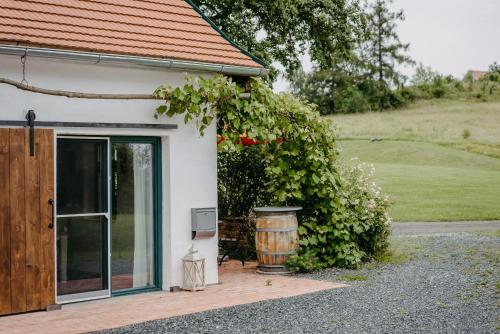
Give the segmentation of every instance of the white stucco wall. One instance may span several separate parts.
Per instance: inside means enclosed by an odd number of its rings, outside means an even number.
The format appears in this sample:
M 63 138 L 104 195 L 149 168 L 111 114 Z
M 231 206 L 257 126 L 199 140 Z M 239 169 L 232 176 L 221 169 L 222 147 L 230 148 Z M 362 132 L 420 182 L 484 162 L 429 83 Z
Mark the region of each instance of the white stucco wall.
M 210 207 L 217 207 L 216 176 L 216 131 L 214 126 L 208 129 L 204 137 L 200 137 L 193 123 L 185 126 L 181 117 L 156 119 L 152 115 L 159 102 L 150 100 L 100 100 L 74 99 L 44 95 L 22 91 L 8 85 L 0 84 L 0 120 L 23 120 L 28 109 L 34 109 L 38 121 L 110 122 L 129 123 L 170 123 L 178 125 L 178 129 L 172 130 L 93 129 L 60 128 L 55 131 L 59 134 L 130 135 L 157 136 L 162 138 L 163 182 L 163 287 L 166 291 L 170 286 L 180 286 L 182 281 L 181 260 L 191 245 L 191 208 Z M 26 64 L 26 75 L 29 85 L 52 89 L 97 93 L 152 93 L 157 86 L 164 84 L 175 86 L 183 84 L 186 73 L 175 71 L 118 67 L 28 58 Z M 217 236 L 210 239 L 195 241 L 195 246 L 202 255 L 206 256 L 207 284 L 218 283 L 217 266 Z M 0 55 L 0 77 L 21 81 L 22 77 L 20 57 Z

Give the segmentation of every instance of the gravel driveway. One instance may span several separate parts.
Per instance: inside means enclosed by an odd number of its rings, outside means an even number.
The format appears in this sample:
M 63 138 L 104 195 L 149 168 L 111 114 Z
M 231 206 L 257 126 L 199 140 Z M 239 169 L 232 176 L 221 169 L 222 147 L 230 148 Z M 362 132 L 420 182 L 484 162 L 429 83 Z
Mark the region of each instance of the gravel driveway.
M 500 249 L 500 234 L 493 232 L 484 232 L 480 234 L 452 234 L 435 236 L 393 237 L 394 257 L 386 259 L 386 264 L 369 264 L 358 270 L 328 270 L 303 276 L 320 280 L 347 281 L 352 287 L 332 290 L 290 298 L 262 302 L 144 323 L 102 332 L 107 333 L 497 333 L 499 329 Z
M 465 221 L 443 222 L 394 222 L 391 224 L 393 235 L 421 235 L 438 234 L 449 233 L 468 232 L 491 231 L 500 231 L 500 221 Z

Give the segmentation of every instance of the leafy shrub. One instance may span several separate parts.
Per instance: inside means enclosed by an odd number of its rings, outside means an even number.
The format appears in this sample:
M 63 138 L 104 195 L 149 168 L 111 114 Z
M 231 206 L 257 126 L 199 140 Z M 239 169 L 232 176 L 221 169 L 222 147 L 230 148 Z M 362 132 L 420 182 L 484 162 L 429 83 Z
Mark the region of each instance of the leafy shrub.
M 223 75 L 207 78 L 189 78 L 183 88 L 159 87 L 154 94 L 166 101 L 156 109 L 156 116 L 182 114 L 185 122 L 196 121 L 201 135 L 216 119 L 217 133 L 225 139 L 219 146 L 219 152 L 237 153 L 242 151 L 240 135 L 245 133 L 247 137 L 265 144 L 256 146 L 264 168 L 267 190 L 276 205 L 304 207 L 299 216 L 300 252 L 295 265 L 304 270 L 311 270 L 333 266 L 353 266 L 382 248 L 388 233 L 384 223 L 388 221 L 380 194 L 361 177 L 361 171 L 348 169 L 338 164 L 338 150 L 336 146 L 335 126 L 330 118 L 321 117 L 315 106 L 288 94 L 276 94 L 262 79 L 252 78 L 248 85 L 251 91 L 250 99 L 239 98 L 245 89 Z
M 248 217 L 254 207 L 260 206 L 269 205 L 271 201 L 271 195 L 267 190 L 267 184 L 269 181 L 265 173 L 264 166 L 260 149 L 256 146 L 247 146 L 238 151 L 228 152 L 223 151 L 218 153 L 217 159 L 218 171 L 218 208 L 220 217 Z
M 448 90 L 446 84 L 445 84 L 443 79 L 439 76 L 437 77 L 436 77 L 431 86 L 431 94 L 433 98 L 440 98 L 444 97 Z
M 488 72 L 484 77 L 479 80 L 475 80 L 470 72 L 461 81 L 450 75 L 444 76 L 421 64 L 417 67 L 416 72 L 411 81 L 413 84 L 406 88 L 413 93 L 414 100 L 423 99 L 438 99 L 442 98 L 455 99 L 471 99 L 475 100 L 486 101 L 498 95 L 499 87 L 497 80 L 500 76 L 498 69 L 500 66 L 493 63 Z
M 338 167 L 341 184 L 339 195 L 344 206 L 345 217 L 343 221 L 330 225 L 319 225 L 314 222 L 303 222 L 298 230 L 301 237 L 299 254 L 290 258 L 288 265 L 292 268 L 301 271 L 310 271 L 319 270 L 332 265 L 346 267 L 353 267 L 363 261 L 367 261 L 380 254 L 384 253 L 388 246 L 388 238 L 390 234 L 388 209 L 389 201 L 387 196 L 382 195 L 381 190 L 371 179 L 375 170 L 371 166 L 354 161 L 350 164 L 340 164 Z M 335 236 L 348 239 L 350 242 L 341 243 L 335 242 Z
M 364 94 L 355 86 L 350 86 L 343 91 L 339 94 L 338 105 L 338 112 L 345 113 L 355 113 L 362 112 L 366 111 L 370 109 L 370 105 L 368 100 Z
M 407 87 L 404 87 L 399 89 L 395 92 L 401 96 L 404 103 L 412 102 L 416 100 L 417 98 L 415 91 Z
M 462 136 L 464 139 L 468 139 L 469 138 L 471 134 L 469 130 L 468 129 L 464 129 L 462 133 Z
M 300 272 L 309 272 L 323 270 L 326 266 L 315 253 L 314 251 L 304 250 L 298 254 L 291 255 L 287 261 L 287 265 L 288 269 L 293 271 Z
M 403 90 L 396 90 L 394 91 L 389 91 L 386 95 L 387 102 L 385 107 L 388 108 L 398 108 L 403 106 L 407 104 L 408 103 L 408 99 L 402 94 Z

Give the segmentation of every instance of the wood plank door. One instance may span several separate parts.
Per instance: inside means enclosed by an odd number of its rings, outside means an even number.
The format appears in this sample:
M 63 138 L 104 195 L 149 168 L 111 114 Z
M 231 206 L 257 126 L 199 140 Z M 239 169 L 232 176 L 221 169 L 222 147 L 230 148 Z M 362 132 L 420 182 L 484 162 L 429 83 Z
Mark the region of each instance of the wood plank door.
M 2 129 L 0 131 L 0 315 L 45 309 L 55 303 L 55 282 L 53 210 L 54 186 L 54 136 L 52 129 L 36 129 L 34 133 L 34 154 L 31 154 L 29 129 L 20 128 Z

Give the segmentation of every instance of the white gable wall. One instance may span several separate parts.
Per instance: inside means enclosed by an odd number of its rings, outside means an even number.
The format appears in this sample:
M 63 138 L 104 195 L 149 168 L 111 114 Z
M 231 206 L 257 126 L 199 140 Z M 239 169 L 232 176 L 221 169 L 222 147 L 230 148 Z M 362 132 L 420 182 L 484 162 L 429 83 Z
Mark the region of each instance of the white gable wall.
M 167 289 L 172 286 L 180 286 L 182 279 L 182 259 L 191 245 L 191 208 L 210 207 L 217 207 L 216 176 L 216 131 L 214 125 L 208 129 L 204 137 L 200 137 L 193 123 L 185 125 L 181 117 L 154 119 L 153 115 L 155 107 L 161 102 L 152 100 L 105 100 L 71 99 L 22 91 L 12 86 L 0 84 L 0 120 L 24 120 L 27 110 L 34 109 L 38 121 L 106 122 L 125 123 L 163 123 L 178 124 L 178 129 L 169 130 L 99 129 L 92 128 L 82 129 L 58 128 L 55 133 L 62 134 L 110 135 L 132 135 L 157 136 L 162 138 L 163 186 L 163 288 Z M 51 89 L 97 93 L 111 93 L 122 94 L 131 93 L 150 94 L 161 84 L 176 86 L 183 84 L 186 73 L 177 71 L 117 67 L 80 63 L 73 63 L 33 58 L 28 58 L 26 62 L 26 77 L 29 85 Z M 218 283 L 217 268 L 217 236 L 209 239 L 194 241 L 195 246 L 202 255 L 206 256 L 207 284 Z M 22 77 L 20 57 L 0 55 L 0 77 L 21 81 Z

